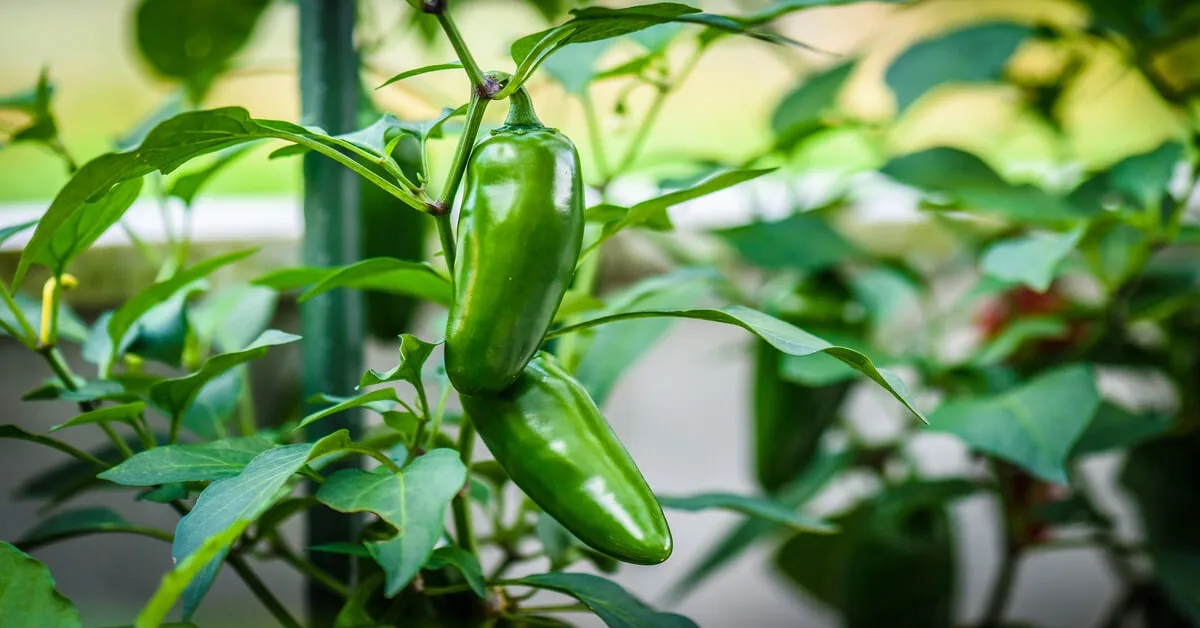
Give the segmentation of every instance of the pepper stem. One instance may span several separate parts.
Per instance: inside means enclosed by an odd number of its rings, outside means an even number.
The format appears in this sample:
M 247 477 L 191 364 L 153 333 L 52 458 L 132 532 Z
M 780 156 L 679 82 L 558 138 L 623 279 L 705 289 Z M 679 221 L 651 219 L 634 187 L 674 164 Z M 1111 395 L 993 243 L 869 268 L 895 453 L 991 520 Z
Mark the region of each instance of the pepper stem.
M 521 87 L 509 97 L 510 105 L 509 112 L 505 122 L 506 127 L 530 127 L 539 128 L 543 126 L 534 109 L 532 101 L 526 89 Z

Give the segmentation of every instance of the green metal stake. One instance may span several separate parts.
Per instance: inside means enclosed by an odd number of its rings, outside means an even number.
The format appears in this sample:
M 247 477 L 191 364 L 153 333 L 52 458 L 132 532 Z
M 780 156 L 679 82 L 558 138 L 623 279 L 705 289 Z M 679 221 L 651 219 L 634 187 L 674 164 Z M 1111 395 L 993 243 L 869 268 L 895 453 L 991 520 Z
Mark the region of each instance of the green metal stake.
M 301 103 L 303 121 L 337 135 L 355 129 L 358 92 L 358 64 L 353 39 L 356 3 L 345 0 L 300 0 Z M 362 370 L 364 337 L 361 298 L 355 291 L 336 290 L 307 301 L 301 308 L 303 337 L 303 389 L 305 399 L 320 392 L 342 395 L 351 394 Z M 322 156 L 310 153 L 304 159 L 304 220 L 303 263 L 307 266 L 325 267 L 348 264 L 359 260 L 359 181 L 355 173 Z M 311 509 L 306 516 L 306 547 L 354 540 L 361 525 L 359 518 L 336 513 L 326 509 Z M 308 582 L 306 596 L 311 626 L 331 626 L 343 602 L 320 584 Z M 313 552 L 308 555 L 312 562 L 347 586 L 353 581 L 353 557 L 331 553 Z M 310 441 L 342 428 L 356 435 L 360 422 L 357 412 L 344 412 L 318 423 L 306 435 Z

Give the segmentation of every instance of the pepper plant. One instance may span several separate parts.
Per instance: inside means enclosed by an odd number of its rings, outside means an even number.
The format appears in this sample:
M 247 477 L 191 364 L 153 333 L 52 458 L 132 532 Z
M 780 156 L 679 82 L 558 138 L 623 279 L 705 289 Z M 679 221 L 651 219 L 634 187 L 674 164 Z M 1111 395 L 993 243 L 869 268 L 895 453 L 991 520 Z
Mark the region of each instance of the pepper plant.
M 77 165 L 56 133 L 47 76 L 28 94 L 1 102 L 31 115 L 12 141 L 34 141 L 63 156 L 71 177 L 40 221 L 0 230 L 0 239 L 33 229 L 11 281 L 0 282 L 0 327 L 47 362 L 55 379 L 25 397 L 76 402 L 81 413 L 47 430 L 0 426 L 0 435 L 50 447 L 75 460 L 46 491 L 55 505 L 102 486 L 126 487 L 181 514 L 174 532 L 146 528 L 108 509 L 62 509 L 0 551 L 0 618 L 17 626 L 80 625 L 79 615 L 30 553 L 46 544 L 89 534 L 133 533 L 169 541 L 175 561 L 135 625 L 160 626 L 178 601 L 189 623 L 218 569 L 228 564 L 284 627 L 301 623 L 255 573 L 255 559 L 281 559 L 345 602 L 334 625 L 568 625 L 570 611 L 593 612 L 609 626 L 692 626 L 680 615 L 659 611 L 595 572 L 667 560 L 673 545 L 663 510 L 727 509 L 746 516 L 674 588 L 683 596 L 755 542 L 775 540 L 779 574 L 850 626 L 1013 626 L 1007 604 L 1025 556 L 1072 546 L 1101 551 L 1122 588 L 1103 613 L 1104 626 L 1200 624 L 1195 568 L 1196 336 L 1195 226 L 1185 211 L 1199 175 L 1195 88 L 1182 68 L 1200 16 L 1185 2 L 1081 2 L 1082 22 L 979 21 L 922 39 L 893 59 L 884 75 L 901 119 L 921 112 L 946 83 L 1015 93 L 1028 123 L 1050 140 L 1056 166 L 1074 162 L 1063 101 L 1100 48 L 1143 78 L 1173 122 L 1169 139 L 1140 153 L 1089 166 L 1081 178 L 1018 180 L 984 157 L 950 145 L 894 155 L 891 125 L 857 118 L 837 98 L 860 64 L 853 55 L 801 80 L 773 112 L 771 146 L 746 161 L 695 159 L 691 176 L 660 180 L 658 192 L 628 206 L 617 201 L 612 188 L 636 173 L 663 102 L 724 39 L 747 35 L 788 56 L 798 47 L 772 26 L 780 17 L 837 1 L 780 1 L 741 16 L 714 15 L 670 2 L 619 9 L 588 7 L 560 16 L 552 3 L 537 3 L 557 25 L 513 42 L 511 68 L 481 69 L 453 18 L 454 2 L 414 3 L 409 17 L 422 34 L 448 40 L 459 60 L 401 72 L 384 89 L 427 72 L 461 72 L 468 101 L 423 124 L 385 115 L 346 135 L 251 116 L 241 108 L 197 108 L 248 36 L 267 2 L 234 3 L 242 19 L 206 56 L 163 53 L 186 36 L 161 27 L 165 2 L 146 0 L 139 6 L 139 44 L 156 72 L 179 81 L 183 95 L 116 151 Z M 366 189 L 395 201 L 387 214 L 433 225 L 442 250 L 428 259 L 397 249 L 341 268 L 283 268 L 244 284 L 210 290 L 208 276 L 253 254 L 247 250 L 195 261 L 184 232 L 164 254 L 145 248 L 162 269 L 157 280 L 86 330 L 62 301 L 72 262 L 126 211 L 149 179 L 156 195 L 191 202 L 214 173 L 266 141 L 277 145 L 274 159 L 313 151 L 360 174 Z M 655 495 L 602 416 L 615 379 L 680 317 L 741 327 L 753 343 L 754 472 L 762 494 Z M 315 300 L 334 290 L 365 290 L 446 308 L 447 326 L 431 335 L 385 316 L 402 334 L 395 368 L 364 373 L 354 396 L 318 395 L 323 410 L 261 425 L 252 414 L 245 366 L 300 337 L 266 327 L 278 292 Z M 795 159 L 832 134 L 851 134 L 878 155 L 868 169 L 922 192 L 919 234 L 955 245 L 932 261 L 921 247 L 875 249 L 846 217 L 855 201 L 852 184 L 813 208 L 796 200 L 788 217 L 713 232 L 737 256 L 713 255 L 671 237 L 671 207 L 760 177 L 787 173 Z M 959 603 L 951 502 L 978 495 L 996 502 L 1002 558 L 980 616 L 965 617 Z M 359 537 L 306 550 L 354 555 L 357 575 L 347 583 L 323 571 L 279 531 L 282 523 L 313 507 L 370 516 Z M 597 290 L 606 241 L 625 230 L 652 239 L 680 268 L 612 292 Z M 543 74 L 581 102 L 588 121 L 591 172 L 582 168 L 571 141 L 538 118 L 526 84 Z M 601 131 L 590 85 L 605 79 L 655 91 L 627 142 L 616 144 Z M 1129 539 L 1097 499 L 1086 461 L 1125 450 L 1121 477 L 1143 526 Z M 947 478 L 928 473 L 912 446 L 931 432 L 952 435 L 975 455 L 977 466 Z M 1132 405 L 1100 387 L 1097 374 L 1118 369 L 1154 374 L 1170 383 L 1172 402 Z M 847 402 L 864 385 L 894 401 L 899 429 L 884 439 L 869 437 Z M 866 473 L 879 489 L 818 519 L 809 511 L 812 500 L 846 475 Z M 307 439 L 304 428 L 354 408 L 379 416 L 367 430 Z M 1019 48 L 1048 48 L 1059 62 L 1050 76 L 1023 74 L 1012 60 Z M 63 428 L 104 430 L 111 448 L 83 452 L 49 434 Z M 445 173 L 431 170 L 428 146 L 456 132 L 456 150 Z M 623 36 L 641 51 L 625 64 L 599 67 L 606 47 Z M 62 359 L 60 342 L 82 342 L 94 377 Z M 18 291 L 35 265 L 50 272 L 39 299 Z M 505 126 L 482 130 L 487 107 L 508 107 Z M 541 590 L 569 595 L 575 602 L 547 606 L 530 598 Z M 374 468 L 328 470 L 350 456 L 365 459 Z M 975 334 L 965 353 L 955 333 L 965 327 Z M 475 451 L 477 432 L 493 459 Z M 147 360 L 178 369 L 163 376 Z M 583 207 L 585 185 L 599 200 Z
M 69 168 L 70 178 L 39 221 L 5 229 L 3 237 L 33 229 L 10 280 L 0 288 L 6 308 L 3 329 L 43 359 L 56 378 L 25 398 L 70 400 L 81 412 L 48 430 L 100 428 L 112 442 L 111 450 L 85 453 L 45 433 L 5 425 L 0 435 L 50 447 L 78 460 L 77 482 L 54 495 L 59 503 L 104 484 L 131 488 L 181 515 L 174 533 L 142 527 L 107 509 L 62 510 L 11 544 L 2 544 L 6 592 L 28 586 L 28 595 L 5 595 L 0 614 L 9 625 L 79 625 L 78 612 L 56 591 L 44 567 L 24 551 L 75 536 L 116 532 L 142 534 L 171 542 L 174 563 L 134 624 L 157 627 L 182 600 L 182 621 L 189 623 L 223 564 L 237 573 L 282 626 L 301 625 L 254 571 L 254 557 L 281 558 L 344 602 L 335 625 L 400 625 L 430 620 L 492 625 L 559 624 L 551 613 L 590 610 L 611 626 L 695 624 L 679 615 L 659 612 L 603 577 L 568 570 L 582 560 L 610 572 L 619 562 L 660 563 L 673 552 L 663 508 L 724 508 L 817 533 L 831 528 L 765 498 L 724 494 L 656 498 L 575 372 L 606 347 L 593 332 L 627 319 L 682 317 L 738 326 L 790 356 L 827 354 L 872 379 L 911 409 L 904 382 L 853 349 L 836 346 L 735 299 L 718 309 L 657 307 L 644 304 L 683 279 L 663 277 L 660 285 L 604 301 L 593 293 L 605 241 L 625 229 L 669 226 L 667 208 L 769 173 L 769 169 L 731 168 L 625 208 L 607 201 L 584 210 L 581 162 L 569 138 L 539 121 L 524 85 L 557 51 L 660 28 L 641 65 L 609 74 L 658 77 L 658 96 L 618 163 L 605 162 L 597 128 L 592 128 L 600 173 L 592 179 L 601 193 L 633 167 L 662 102 L 704 51 L 726 36 L 749 36 L 780 47 L 797 44 L 770 30 L 769 17 L 735 18 L 668 3 L 613 9 L 591 7 L 572 11 L 563 22 L 514 42 L 510 72 L 482 70 L 445 2 L 413 3 L 420 20 L 437 23 L 459 61 L 405 71 L 387 83 L 434 71 L 462 71 L 469 102 L 427 123 L 404 122 L 389 113 L 352 134 L 336 135 L 285 121 L 257 119 L 241 108 L 195 109 L 247 36 L 266 3 L 239 4 L 239 28 L 207 33 L 205 55 L 188 49 L 188 28 L 205 28 L 205 20 L 160 25 L 171 4 L 149 0 L 138 7 L 139 43 L 153 68 L 180 81 L 184 95 L 143 133 L 134 133 L 121 149 Z M 255 254 L 249 249 L 193 261 L 185 230 L 163 256 L 158 279 L 79 335 L 96 375 L 81 377 L 59 350 L 68 315 L 61 295 L 75 284 L 70 264 L 129 209 L 149 177 L 161 200 L 176 196 L 189 205 L 210 176 L 262 141 L 282 141 L 273 158 L 313 152 L 335 161 L 435 224 L 442 250 L 433 262 L 376 256 L 341 268 L 285 268 L 255 279 L 252 285 L 278 291 L 301 290 L 301 302 L 337 289 L 367 289 L 413 297 L 450 308 L 442 366 L 437 337 L 400 336 L 398 365 L 384 372 L 367 371 L 353 396 L 318 395 L 327 408 L 277 425 L 257 425 L 248 404 L 245 365 L 279 346 L 304 341 L 290 332 L 247 325 L 238 308 L 263 308 L 258 291 L 242 285 L 196 299 L 213 273 Z M 311 507 L 372 515 L 359 537 L 311 550 L 360 556 L 355 581 L 343 582 L 304 557 L 279 531 L 280 524 Z M 306 427 L 357 407 L 379 414 L 379 425 L 356 435 L 343 430 L 308 441 Z M 32 129 L 11 139 L 43 142 L 66 157 L 53 125 L 45 76 L 35 93 Z M 463 117 L 453 158 L 443 176 L 434 177 L 425 149 Z M 673 76 L 664 52 L 673 38 L 694 47 L 690 62 Z M 482 137 L 483 112 L 492 104 L 509 105 L 508 123 Z M 50 271 L 39 302 L 20 293 L 35 265 Z M 526 601 L 539 589 L 567 594 L 579 604 L 542 606 Z M 516 577 L 509 570 L 545 555 L 552 571 Z M 370 469 L 328 469 L 349 456 L 375 461 Z M 419 152 L 407 171 L 395 154 L 414 139 Z M 496 460 L 480 461 L 473 455 L 477 432 Z M 526 554 L 520 540 L 531 535 L 541 539 L 543 554 Z M 480 539 L 473 520 L 479 511 L 489 514 L 488 537 Z M 485 566 L 480 546 L 499 547 L 500 562 Z M 451 214 L 465 175 L 465 192 L 457 230 Z M 506 492 L 526 495 L 516 512 L 505 512 Z M 190 161 L 215 153 L 203 166 L 170 176 Z M 159 376 L 146 362 L 162 362 L 179 372 Z M 305 482 L 319 485 L 310 497 L 296 494 Z M 560 78 L 584 70 L 558 65 Z

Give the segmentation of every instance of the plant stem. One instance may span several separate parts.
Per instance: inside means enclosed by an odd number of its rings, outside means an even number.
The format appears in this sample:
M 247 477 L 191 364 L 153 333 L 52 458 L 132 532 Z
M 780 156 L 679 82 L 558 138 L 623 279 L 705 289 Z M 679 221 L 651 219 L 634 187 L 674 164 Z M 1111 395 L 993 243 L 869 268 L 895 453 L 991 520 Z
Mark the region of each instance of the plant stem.
M 251 569 L 242 556 L 231 552 L 225 560 L 241 578 L 247 586 L 279 622 L 287 628 L 302 628 L 301 624 L 293 618 L 282 604 Z
M 150 527 L 140 526 L 132 526 L 114 530 L 104 530 L 104 529 L 56 535 L 27 542 L 20 542 L 14 543 L 18 548 L 27 553 L 47 545 L 60 541 L 92 534 L 107 533 L 131 534 L 160 540 L 169 543 L 173 542 L 174 536 L 170 533 Z
M 1000 508 L 999 523 L 1002 535 L 1002 558 L 999 572 L 993 585 L 980 624 L 981 628 L 996 628 L 1000 626 L 1014 583 L 1021 552 L 1015 536 L 1016 532 L 1013 526 L 1010 502 L 1011 498 L 1007 490 L 1006 470 L 1002 463 L 991 460 L 990 465 L 998 486 L 998 497 Z
M 485 89 L 488 84 L 488 80 L 474 59 L 455 23 L 449 14 L 448 10 L 444 9 L 435 15 L 444 33 L 454 49 L 457 56 L 461 62 L 473 86 L 479 89 Z
M 450 214 L 456 193 L 465 173 L 468 160 L 473 147 L 489 101 L 476 94 L 472 94 L 465 117 L 463 132 L 460 136 L 446 179 L 437 201 L 437 213 Z
M 253 389 L 250 380 L 250 374 L 248 368 L 244 373 L 243 387 L 238 397 L 237 412 L 237 423 L 239 431 L 243 436 L 250 436 L 256 433 L 257 429 L 256 413 L 254 404 Z
M 456 537 L 459 546 L 474 555 L 478 555 L 478 548 L 472 527 L 469 497 L 466 490 L 462 490 L 454 499 L 452 506 Z M 470 417 L 464 413 L 462 420 L 457 447 L 461 458 L 468 471 L 468 478 L 472 458 L 476 432 Z
M 52 346 L 38 347 L 37 352 L 43 357 L 66 388 L 71 391 L 79 390 L 74 375 L 58 350 Z M 131 457 L 133 453 L 123 438 L 105 422 L 98 424 L 108 437 L 126 458 Z M 82 401 L 77 404 L 82 412 L 88 412 L 97 408 L 93 402 Z
M 301 556 L 296 553 L 288 546 L 280 540 L 276 539 L 272 546 L 273 551 L 284 561 L 298 570 L 339 597 L 348 599 L 351 594 L 349 587 Z
M 348 450 L 353 452 L 368 456 L 374 459 L 394 474 L 399 474 L 402 472 L 401 468 L 397 465 L 389 458 L 381 452 L 373 448 L 364 446 L 355 446 Z
M 451 217 L 448 211 L 434 216 L 434 217 L 440 240 L 447 266 L 453 277 L 453 271 L 456 255 L 456 244 L 451 223 Z
M 424 595 L 431 596 L 445 595 L 450 594 L 468 591 L 472 588 L 466 583 L 439 587 L 427 587 L 422 589 L 421 591 Z

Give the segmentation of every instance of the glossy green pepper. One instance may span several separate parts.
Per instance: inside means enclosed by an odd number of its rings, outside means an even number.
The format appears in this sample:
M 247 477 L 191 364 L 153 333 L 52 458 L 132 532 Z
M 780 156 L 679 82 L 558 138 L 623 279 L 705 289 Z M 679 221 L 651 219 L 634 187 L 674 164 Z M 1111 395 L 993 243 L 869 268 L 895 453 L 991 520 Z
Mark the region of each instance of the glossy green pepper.
M 512 96 L 507 123 L 475 146 L 466 169 L 466 190 L 458 225 L 453 304 L 450 309 L 446 332 L 445 357 L 447 374 L 457 391 L 472 395 L 496 394 L 512 384 L 541 344 L 571 280 L 582 244 L 584 222 L 582 185 L 579 156 L 572 142 L 558 131 L 540 125 L 526 93 L 519 91 Z
M 638 564 L 656 564 L 665 561 L 672 552 L 672 537 L 660 505 L 635 464 L 581 384 L 565 371 L 551 355 L 541 352 L 530 361 L 515 384 L 497 396 L 476 397 L 461 395 L 462 405 L 490 451 L 515 484 L 541 508 L 587 545 L 622 561 Z

